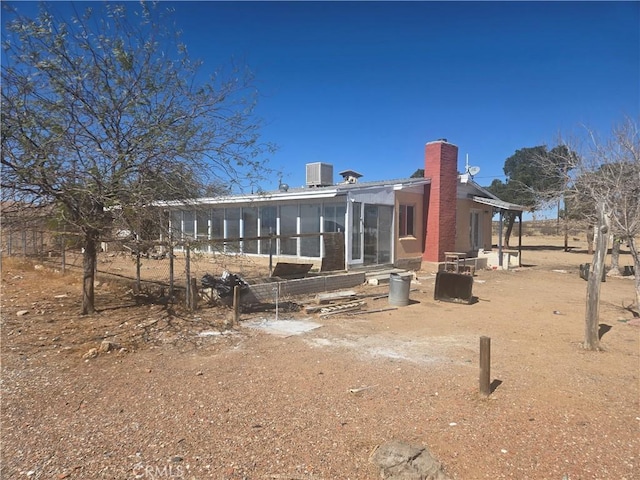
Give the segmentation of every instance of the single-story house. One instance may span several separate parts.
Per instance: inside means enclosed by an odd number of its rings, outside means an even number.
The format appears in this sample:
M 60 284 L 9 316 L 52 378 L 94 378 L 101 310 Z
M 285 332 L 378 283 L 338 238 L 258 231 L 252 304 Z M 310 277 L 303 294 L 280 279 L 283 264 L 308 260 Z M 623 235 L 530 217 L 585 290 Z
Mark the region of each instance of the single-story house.
M 342 181 L 334 184 L 332 164 L 312 163 L 306 165 L 306 187 L 292 188 L 281 184 L 277 191 L 263 193 L 199 199 L 188 203 L 165 202 L 161 204 L 168 212 L 174 238 L 180 240 L 197 239 L 200 251 L 213 253 L 221 243 L 225 250 L 249 255 L 272 256 L 279 261 L 320 263 L 329 256 L 338 257 L 340 269 L 348 270 L 359 266 L 380 265 L 401 265 L 416 262 L 444 262 L 446 252 L 462 252 L 472 256 L 480 250 L 490 250 L 492 246 L 492 216 L 503 202 L 474 182 L 469 174 L 459 174 L 457 170 L 458 147 L 442 139 L 425 144 L 424 177 L 382 181 L 360 181 L 362 175 L 352 170 L 341 171 Z M 339 232 L 341 241 L 328 246 L 327 238 Z

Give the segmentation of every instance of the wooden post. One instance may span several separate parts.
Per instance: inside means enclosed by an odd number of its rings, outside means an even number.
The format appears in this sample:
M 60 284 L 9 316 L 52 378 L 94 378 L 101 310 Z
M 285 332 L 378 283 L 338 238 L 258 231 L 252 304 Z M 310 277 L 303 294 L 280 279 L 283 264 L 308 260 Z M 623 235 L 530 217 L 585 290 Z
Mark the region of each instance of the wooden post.
M 522 267 L 522 211 L 520 211 L 518 215 L 519 219 L 519 240 L 518 255 L 519 267 Z
M 197 282 L 196 278 L 194 277 L 190 279 L 190 307 L 192 311 L 198 310 L 197 309 L 198 305 Z
M 141 291 L 141 265 L 140 246 L 138 242 L 136 242 L 136 293 L 140 293 Z
M 490 395 L 491 392 L 490 387 L 490 337 L 482 336 L 480 338 L 480 372 L 479 381 L 480 393 L 486 396 Z
M 503 232 L 503 210 L 500 210 L 499 219 L 499 224 L 498 247 L 498 257 L 499 255 L 498 263 L 500 268 L 504 267 L 503 266 L 503 236 L 502 238 Z
M 273 276 L 272 275 L 273 269 L 273 239 L 274 235 L 271 228 L 270 227 L 269 240 L 269 277 Z
M 169 298 L 172 303 L 174 294 L 174 252 L 172 240 L 170 238 L 169 249 Z
M 190 281 L 191 277 L 190 266 L 190 245 L 188 241 L 185 246 L 186 250 L 185 257 L 185 264 L 186 286 L 186 301 L 187 307 L 189 307 L 191 295 L 191 285 Z
M 599 306 L 601 285 L 607 252 L 610 219 L 605 210 L 604 202 L 600 202 L 596 205 L 598 216 L 598 221 L 596 231 L 597 235 L 595 239 L 596 244 L 592 264 L 592 270 L 589 274 L 587 288 L 587 298 L 585 318 L 585 337 L 584 348 L 590 350 L 599 350 Z
M 240 299 L 240 286 L 236 285 L 235 287 L 234 285 L 233 298 L 234 319 L 233 321 L 236 326 L 239 322 Z
M 66 239 L 63 234 L 62 241 L 61 262 L 61 267 L 63 276 L 65 273 L 66 275 Z

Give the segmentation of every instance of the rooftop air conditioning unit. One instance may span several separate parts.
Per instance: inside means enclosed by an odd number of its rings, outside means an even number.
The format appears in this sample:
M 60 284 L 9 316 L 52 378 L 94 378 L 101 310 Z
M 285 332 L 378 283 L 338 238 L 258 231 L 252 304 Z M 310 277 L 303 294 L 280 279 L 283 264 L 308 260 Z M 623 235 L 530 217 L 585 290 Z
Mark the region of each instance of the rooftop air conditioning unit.
M 333 185 L 333 166 L 334 165 L 320 162 L 306 164 L 306 183 L 307 187 L 320 187 Z

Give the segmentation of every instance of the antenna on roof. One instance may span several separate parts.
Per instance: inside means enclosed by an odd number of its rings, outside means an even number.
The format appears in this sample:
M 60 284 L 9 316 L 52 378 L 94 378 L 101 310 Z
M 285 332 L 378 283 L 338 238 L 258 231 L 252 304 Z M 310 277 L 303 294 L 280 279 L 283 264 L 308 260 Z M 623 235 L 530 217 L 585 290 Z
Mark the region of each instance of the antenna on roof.
M 469 156 L 467 153 L 466 156 L 465 173 L 466 173 L 472 178 L 480 172 L 480 167 L 474 166 L 470 166 L 469 163 Z

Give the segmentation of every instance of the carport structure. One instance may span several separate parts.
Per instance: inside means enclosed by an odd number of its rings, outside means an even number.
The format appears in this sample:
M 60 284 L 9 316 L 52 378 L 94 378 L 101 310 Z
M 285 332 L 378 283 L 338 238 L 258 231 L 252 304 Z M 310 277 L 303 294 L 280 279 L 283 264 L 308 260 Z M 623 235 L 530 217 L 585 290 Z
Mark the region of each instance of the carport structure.
M 473 200 L 479 203 L 491 206 L 494 212 L 499 214 L 498 256 L 499 266 L 503 268 L 503 236 L 504 218 L 507 213 L 514 214 L 518 220 L 518 265 L 522 266 L 521 256 L 522 250 L 522 217 L 523 211 L 528 210 L 526 207 L 497 199 L 477 196 L 473 196 Z

